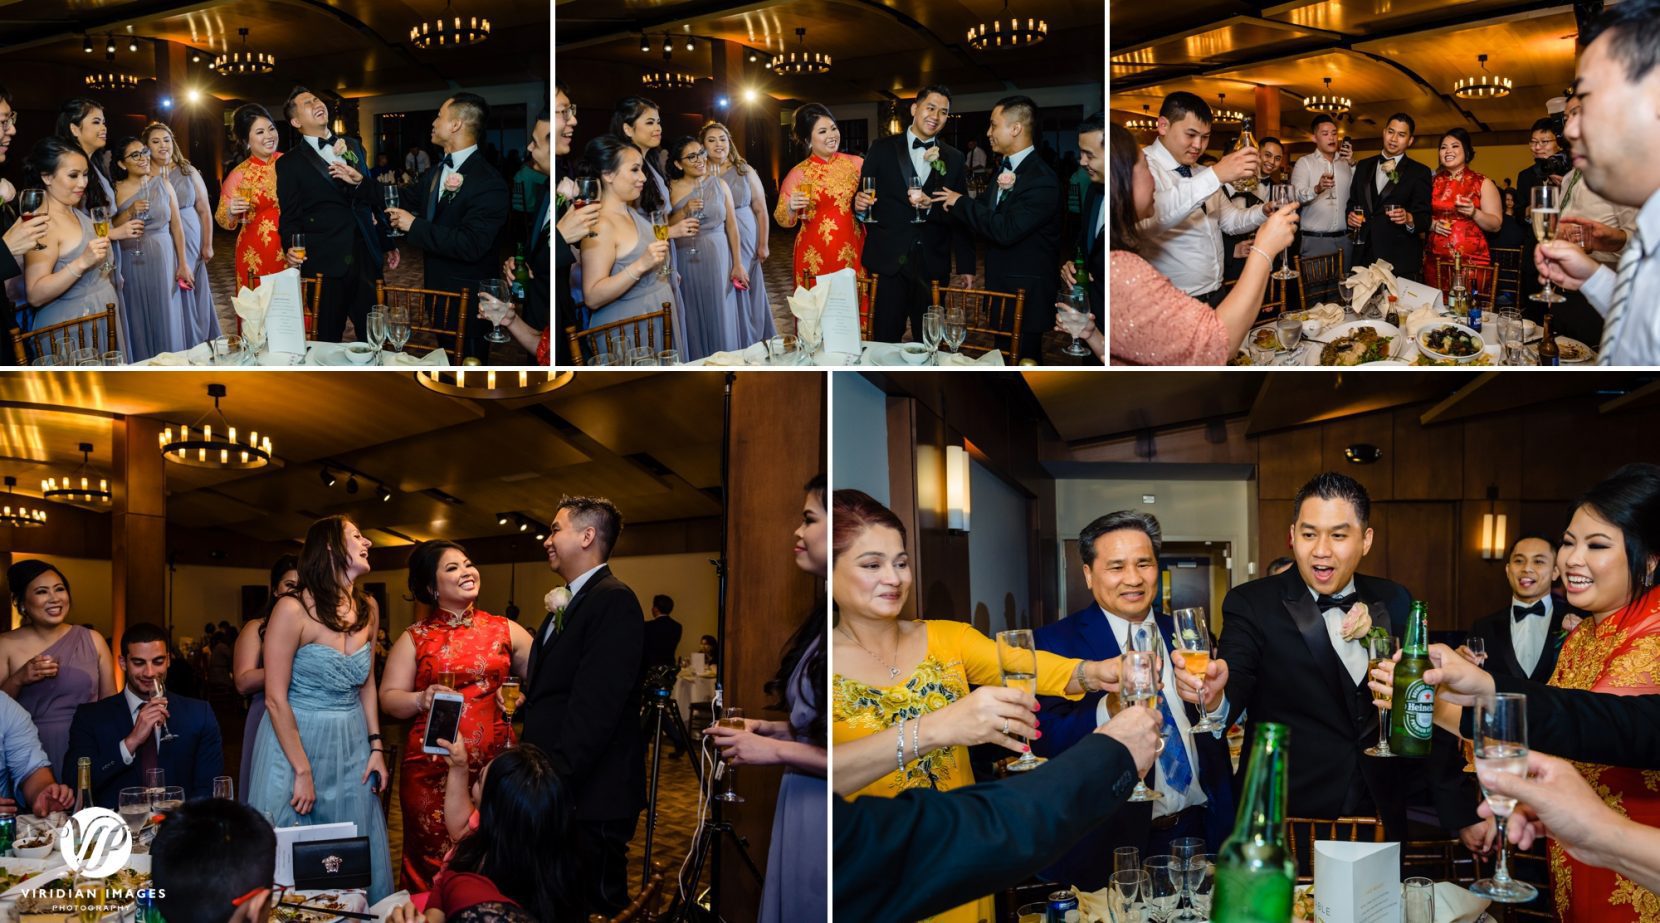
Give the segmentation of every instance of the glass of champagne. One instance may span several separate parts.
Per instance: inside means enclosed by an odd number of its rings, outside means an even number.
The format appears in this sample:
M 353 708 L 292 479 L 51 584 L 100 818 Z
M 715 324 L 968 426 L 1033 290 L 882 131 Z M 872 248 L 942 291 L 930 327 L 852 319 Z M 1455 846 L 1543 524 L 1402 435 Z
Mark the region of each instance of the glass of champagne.
M 1478 772 L 1526 775 L 1529 750 L 1527 740 L 1526 695 L 1518 693 L 1500 693 L 1477 701 L 1473 728 L 1476 767 Z M 1473 893 L 1500 903 L 1525 903 L 1537 897 L 1537 888 L 1510 877 L 1507 864 L 1508 854 L 1507 823 L 1517 803 L 1515 798 L 1497 795 L 1483 788 L 1483 794 L 1496 819 L 1497 855 L 1491 877 L 1474 882 L 1469 888 Z
M 1125 650 L 1121 658 L 1122 685 L 1120 693 L 1121 701 L 1127 706 L 1143 706 L 1157 711 L 1159 707 L 1160 686 L 1154 652 L 1145 650 Z M 1127 800 L 1138 802 L 1155 800 L 1162 797 L 1160 793 L 1147 787 L 1144 780 L 1138 778 L 1137 785 Z M 1162 752 L 1164 745 L 1161 728 L 1161 737 L 1157 752 Z
M 966 315 L 965 310 L 959 306 L 946 307 L 944 315 L 944 325 L 943 329 L 945 342 L 952 352 L 960 354 L 960 349 L 966 337 L 967 332 Z
M 716 796 L 718 800 L 729 803 L 744 803 L 746 799 L 733 789 L 736 769 L 727 763 L 724 770 L 725 782 L 725 789 L 720 795 Z M 738 730 L 746 730 L 746 725 L 743 716 L 742 709 L 733 707 L 724 707 L 718 723 L 720 727 Z
M 650 219 L 652 224 L 655 239 L 659 241 L 669 241 L 669 229 L 666 210 L 659 209 L 653 212 Z M 657 269 L 657 277 L 662 280 L 669 279 L 670 262 L 666 257 L 664 261 Z
M 106 239 L 110 236 L 111 212 L 108 207 L 96 207 L 91 209 L 90 217 L 93 223 L 95 234 L 100 237 Z M 110 267 L 110 258 L 106 256 L 102 269 L 107 271 Z
M 366 314 L 366 335 L 371 346 L 378 352 L 384 348 L 388 332 L 386 306 L 382 305 L 376 305 Z
M 212 797 L 217 799 L 234 800 L 234 782 L 231 776 L 218 776 L 213 779 Z
M 291 236 L 289 247 L 295 258 L 303 264 L 306 260 L 307 250 L 305 238 L 305 234 L 295 234 Z
M 572 202 L 573 208 L 580 209 L 595 203 L 601 198 L 600 182 L 597 177 L 582 177 L 577 179 L 577 193 Z M 588 233 L 589 238 L 597 237 L 597 229 Z M 656 239 L 667 239 L 661 236 Z
M 139 223 L 147 225 L 150 215 L 150 204 L 148 198 L 139 198 L 133 206 L 133 216 Z M 129 241 L 129 248 L 133 255 L 134 265 L 143 264 L 143 232 L 139 236 Z
M 1275 212 L 1297 201 L 1297 196 L 1295 187 L 1289 184 L 1275 184 L 1270 186 L 1270 202 Z M 1289 267 L 1289 246 L 1282 253 L 1282 267 L 1271 274 L 1273 278 L 1284 281 L 1299 278 L 1299 272 Z
M 1359 227 L 1350 227 L 1348 235 L 1351 242 L 1358 242 L 1364 226 Z M 1365 211 L 1363 207 L 1359 205 L 1354 205 L 1349 208 L 1349 214 L 1364 219 Z
M 1532 228 L 1537 241 L 1542 244 L 1556 237 L 1561 208 L 1561 189 L 1557 186 L 1543 183 L 1532 188 L 1530 195 Z M 1564 297 L 1556 292 L 1551 282 L 1547 279 L 1541 291 L 1529 296 L 1531 300 L 1548 303 L 1559 303 L 1565 301 Z
M 510 723 L 523 697 L 519 678 L 510 676 L 504 679 L 497 693 L 498 702 L 504 714 Z
M 806 199 L 806 204 L 803 210 L 798 213 L 798 219 L 803 220 L 809 219 L 814 211 L 813 200 L 815 185 L 811 180 L 805 179 L 798 183 L 798 189 Z
M 153 687 L 154 691 L 151 700 L 165 699 L 165 683 L 163 675 L 156 675 L 153 680 Z M 160 738 L 163 742 L 177 739 L 176 735 L 171 733 L 166 723 L 164 721 L 160 726 L 162 734 Z
M 148 789 L 140 786 L 121 788 L 118 797 L 118 811 L 122 818 L 126 822 L 133 837 L 136 838 L 151 813 L 151 797 Z
M 412 330 L 408 308 L 401 305 L 389 307 L 386 314 L 387 320 L 387 340 L 393 347 L 394 351 L 402 353 L 412 334 Z
M 1395 756 L 1389 745 L 1389 737 L 1391 698 L 1373 692 L 1374 706 L 1378 709 L 1379 715 L 1378 741 L 1375 747 L 1365 749 L 1364 754 L 1375 757 L 1390 758 Z M 1367 677 L 1383 663 L 1392 660 L 1396 649 L 1396 638 L 1384 632 L 1367 635 L 1365 641 L 1368 651 Z
M 439 684 L 453 690 L 459 691 L 457 685 L 457 672 L 452 670 L 439 671 L 438 678 Z
M 932 306 L 922 316 L 922 338 L 930 351 L 930 364 L 938 365 L 937 353 L 944 334 L 944 316 L 943 309 L 938 306 Z
M 862 177 L 861 184 L 862 190 L 871 198 L 871 206 L 858 217 L 860 221 L 867 224 L 879 224 L 873 211 L 876 197 L 876 186 L 875 177 Z
M 506 319 L 504 315 L 496 313 L 498 308 L 504 304 L 511 307 L 506 283 L 500 279 L 482 279 L 477 284 L 477 291 L 481 306 L 489 305 L 493 308 L 489 315 L 492 320 L 492 328 L 483 338 L 490 343 L 503 344 L 510 342 L 511 338 L 499 321 Z
M 387 209 L 400 208 L 400 189 L 395 185 L 384 185 L 383 190 L 384 204 Z M 400 230 L 393 224 L 387 234 L 388 238 L 398 238 L 404 236 L 404 232 Z
M 40 188 L 23 189 L 19 194 L 18 201 L 20 212 L 20 220 L 25 222 L 33 219 L 45 203 L 45 190 Z M 47 249 L 43 243 L 37 243 L 34 249 L 38 251 Z M 107 231 L 101 236 L 107 236 Z
M 1037 654 L 1033 632 L 1028 629 L 1014 629 L 997 633 L 996 641 L 1002 686 L 1018 688 L 1035 697 L 1037 693 Z M 1028 747 L 1018 760 L 1008 764 L 1006 770 L 1012 772 L 1023 772 L 1035 768 L 1046 761 L 1031 753 L 1028 741 Z
M 1202 683 L 1212 656 L 1213 648 L 1207 617 L 1203 608 L 1186 608 L 1173 611 L 1176 647 L 1182 653 L 1185 671 L 1196 680 Z M 1207 713 L 1200 722 L 1192 726 L 1192 732 L 1213 732 L 1225 729 Z
M 913 207 L 914 216 L 911 223 L 924 223 L 926 219 L 922 207 L 919 202 L 923 195 L 924 181 L 912 175 L 909 180 L 908 185 L 909 190 L 908 195 L 910 203 Z

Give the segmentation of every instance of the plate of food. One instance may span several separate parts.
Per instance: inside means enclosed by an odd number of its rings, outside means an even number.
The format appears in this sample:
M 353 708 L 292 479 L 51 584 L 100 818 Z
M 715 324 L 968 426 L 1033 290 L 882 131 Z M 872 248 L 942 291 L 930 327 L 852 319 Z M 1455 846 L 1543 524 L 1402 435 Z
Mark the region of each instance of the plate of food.
M 1465 325 L 1451 322 L 1441 322 L 1428 325 L 1419 331 L 1415 341 L 1421 353 L 1433 359 L 1451 361 L 1455 363 L 1471 363 L 1485 353 L 1485 343 L 1480 334 Z
M 1556 339 L 1558 347 L 1560 362 L 1564 364 L 1582 364 L 1594 362 L 1596 358 L 1596 350 L 1584 343 L 1572 338 L 1558 335 Z
M 1391 359 L 1401 334 L 1398 328 L 1385 322 L 1376 320 L 1359 320 L 1337 325 L 1326 332 L 1318 352 L 1311 351 L 1304 364 L 1323 366 L 1355 366 Z
M 1248 335 L 1247 344 L 1260 350 L 1276 352 L 1284 349 L 1274 324 L 1270 323 L 1256 328 Z
M 284 896 L 272 919 L 284 923 L 331 923 L 342 918 L 338 915 L 340 911 L 361 912 L 360 902 L 343 892 L 326 891 L 322 892 L 290 892 Z

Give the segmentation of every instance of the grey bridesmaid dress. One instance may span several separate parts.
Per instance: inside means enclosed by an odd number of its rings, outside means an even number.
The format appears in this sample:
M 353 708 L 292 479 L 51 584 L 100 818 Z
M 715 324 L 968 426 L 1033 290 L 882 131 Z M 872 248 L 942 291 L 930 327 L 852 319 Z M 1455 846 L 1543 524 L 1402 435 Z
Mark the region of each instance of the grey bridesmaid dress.
M 590 311 L 587 329 L 642 315 L 660 311 L 664 302 L 674 302 L 675 296 L 670 284 L 658 276 L 658 269 L 646 273 L 620 297 L 600 308 Z M 611 271 L 612 275 L 622 274 L 631 266 L 643 258 L 649 245 L 655 239 L 651 223 L 632 209 L 626 209 L 627 213 L 634 222 L 637 238 L 636 244 L 625 254 L 618 258 Z M 656 351 L 664 349 L 661 323 L 653 325 L 652 342 Z M 635 348 L 636 344 L 632 328 L 628 328 L 630 333 L 624 340 L 626 348 Z M 674 348 L 684 350 L 682 344 L 677 340 Z
M 699 232 L 696 237 L 673 241 L 681 276 L 680 290 L 685 299 L 683 311 L 687 341 L 683 356 L 690 362 L 720 351 L 739 350 L 750 344 L 738 340 L 736 291 L 731 280 L 733 260 L 725 225 L 727 196 L 724 183 L 707 177 L 700 187 L 695 187 L 673 205 L 674 210 L 683 209 L 691 199 L 702 195 L 703 206 Z
M 746 268 L 750 281 L 749 290 L 736 293 L 737 311 L 736 317 L 738 340 L 742 347 L 768 339 L 776 333 L 764 277 L 764 265 L 758 257 L 758 230 L 753 207 L 754 191 L 749 182 L 749 175 L 740 175 L 734 167 L 718 175 L 726 181 L 731 192 L 740 245 L 740 264 Z
M 138 191 L 117 205 L 117 212 L 125 210 L 136 200 L 143 198 L 151 203 L 143 237 L 117 243 L 118 259 L 124 281 L 123 292 L 128 336 L 127 357 L 130 362 L 140 362 L 164 352 L 184 351 L 194 344 L 186 342 L 183 304 L 176 279 L 177 257 L 171 234 L 171 217 L 164 182 L 153 178 L 141 184 Z
M 186 175 L 175 169 L 168 172 L 168 178 L 177 197 L 187 259 L 192 269 L 195 287 L 191 292 L 180 291 L 180 299 L 183 310 L 184 337 L 187 347 L 215 339 L 222 334 L 219 318 L 214 304 L 207 263 L 202 257 L 202 231 L 201 218 L 196 209 L 198 190 L 194 175 Z

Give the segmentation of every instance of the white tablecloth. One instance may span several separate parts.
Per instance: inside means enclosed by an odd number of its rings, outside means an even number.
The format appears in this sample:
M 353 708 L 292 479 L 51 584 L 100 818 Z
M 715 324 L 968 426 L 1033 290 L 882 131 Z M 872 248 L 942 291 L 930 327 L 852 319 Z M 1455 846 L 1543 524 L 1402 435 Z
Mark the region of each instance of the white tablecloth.
M 674 690 L 674 697 L 682 720 L 690 731 L 690 706 L 694 703 L 711 703 L 714 694 L 715 678 L 713 674 L 701 676 L 683 669 L 677 678 Z
M 924 366 L 926 357 L 918 357 L 916 362 L 907 361 L 899 344 L 863 341 L 861 345 L 861 355 L 856 357 L 843 353 L 830 353 L 821 349 L 813 355 L 810 362 L 802 362 L 799 354 L 792 354 L 776 364 L 782 366 L 843 367 L 847 366 L 908 368 Z M 775 364 L 769 360 L 766 343 L 756 343 L 739 352 L 715 353 L 689 365 L 722 367 L 741 366 L 769 366 Z M 941 350 L 935 354 L 935 365 L 947 367 L 964 366 L 980 366 L 1001 367 L 1006 364 L 1001 350 L 992 350 L 981 356 L 973 358 Z
M 451 364 L 447 352 L 439 347 L 418 358 L 406 352 L 398 353 L 383 349 L 373 362 L 359 363 L 347 358 L 345 344 L 308 341 L 306 354 L 302 357 L 286 353 L 262 352 L 255 363 L 249 363 L 247 367 L 275 367 L 304 366 L 405 368 L 410 367 L 445 367 Z M 164 353 L 135 364 L 139 366 L 214 366 L 211 343 L 201 343 L 185 352 L 175 353 Z

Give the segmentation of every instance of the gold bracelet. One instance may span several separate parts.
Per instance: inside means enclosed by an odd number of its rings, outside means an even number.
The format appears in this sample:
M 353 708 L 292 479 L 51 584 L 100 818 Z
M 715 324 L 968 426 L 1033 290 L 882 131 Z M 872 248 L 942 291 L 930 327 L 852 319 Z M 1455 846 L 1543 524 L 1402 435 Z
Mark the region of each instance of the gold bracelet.
M 1098 691 L 1099 687 L 1092 686 L 1091 682 L 1086 671 L 1087 661 L 1080 661 L 1074 671 L 1073 677 L 1085 692 L 1091 692 Z

